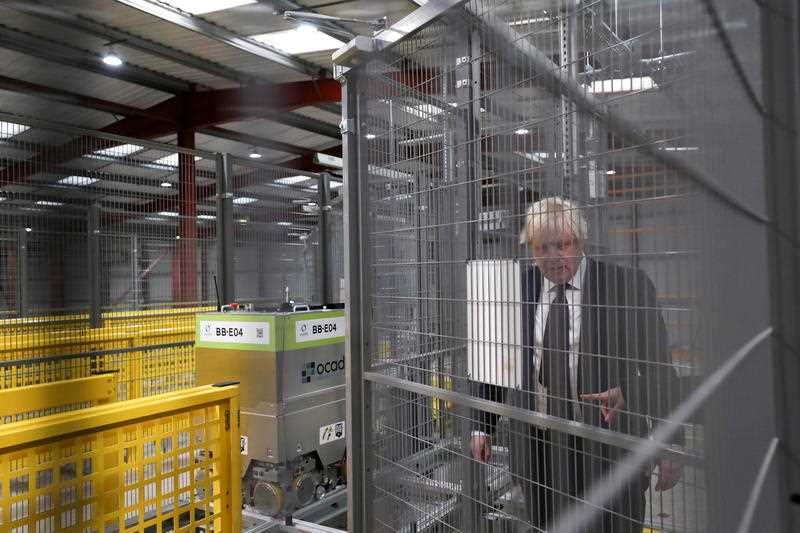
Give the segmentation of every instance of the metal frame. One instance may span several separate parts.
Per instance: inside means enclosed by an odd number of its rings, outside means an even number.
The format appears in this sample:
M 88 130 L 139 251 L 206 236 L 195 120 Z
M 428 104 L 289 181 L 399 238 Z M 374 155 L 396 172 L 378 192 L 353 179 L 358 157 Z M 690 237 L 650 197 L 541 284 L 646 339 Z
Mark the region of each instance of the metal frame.
M 797 519 L 789 516 L 788 503 L 760 502 L 779 477 L 783 498 L 800 479 L 800 472 L 791 463 L 798 453 L 798 431 L 789 421 L 797 418 L 799 401 L 796 383 L 798 373 L 797 354 L 800 350 L 800 318 L 795 307 L 800 298 L 796 204 L 800 201 L 796 180 L 798 169 L 798 118 L 797 71 L 784 66 L 797 63 L 797 5 L 782 0 L 774 6 L 755 7 L 762 19 L 765 104 L 761 106 L 727 35 L 720 39 L 755 108 L 768 124 L 765 133 L 768 210 L 758 208 L 758 202 L 741 196 L 707 171 L 652 145 L 631 122 L 607 107 L 577 83 L 577 62 L 572 56 L 580 39 L 572 11 L 561 17 L 560 45 L 563 52 L 559 65 L 517 35 L 503 22 L 489 20 L 482 29 L 527 63 L 562 96 L 562 137 L 565 154 L 565 177 L 576 173 L 578 156 L 590 147 L 579 148 L 575 134 L 579 117 L 621 136 L 650 158 L 681 174 L 714 201 L 755 227 L 769 228 L 770 278 L 774 331 L 769 327 L 752 336 L 739 351 L 719 357 L 722 364 L 670 417 L 670 423 L 680 424 L 719 391 L 737 368 L 762 359 L 767 339 L 771 337 L 775 381 L 778 433 L 786 452 L 782 453 L 777 438 L 769 440 L 742 518 L 735 512 L 726 519 L 726 525 L 738 525 L 741 533 L 757 522 L 775 530 L 791 530 Z M 629 468 L 636 469 L 654 457 L 669 457 L 688 464 L 706 459 L 687 449 L 669 444 L 669 429 L 665 428 L 651 441 L 562 420 L 451 391 L 366 369 L 365 355 L 379 349 L 370 345 L 370 331 L 366 321 L 371 309 L 365 296 L 372 293 L 365 285 L 370 262 L 362 257 L 369 227 L 364 184 L 352 181 L 366 181 L 359 129 L 358 97 L 352 95 L 370 55 L 385 50 L 464 3 L 432 0 L 391 28 L 370 39 L 356 38 L 333 55 L 337 72 L 342 74 L 344 110 L 343 116 L 346 226 L 348 249 L 348 289 L 352 308 L 348 310 L 348 388 L 353 390 L 348 397 L 348 445 L 367 451 L 371 442 L 367 433 L 372 420 L 370 388 L 375 384 L 450 401 L 457 405 L 491 412 L 538 426 L 592 439 L 636 452 Z M 368 456 L 353 457 L 351 499 L 354 515 L 349 531 L 363 531 L 370 526 L 371 501 L 367 486 L 372 475 Z M 726 31 L 711 1 L 706 4 L 720 33 Z M 589 199 L 593 191 L 582 188 L 568 196 Z M 588 500 L 601 507 L 606 500 L 594 493 Z M 558 524 L 555 531 L 572 531 L 573 524 Z M 621 469 L 619 476 L 636 476 L 635 470 Z M 459 148 L 468 143 L 463 137 L 451 143 Z M 772 390 L 759 390 L 759 396 L 772 396 Z M 779 517 L 767 514 L 779 505 Z M 463 154 L 454 156 L 457 163 L 464 163 Z M 604 488 L 611 495 L 612 480 Z M 457 90 L 458 108 L 463 103 Z M 623 478 L 617 477 L 612 482 L 619 484 Z

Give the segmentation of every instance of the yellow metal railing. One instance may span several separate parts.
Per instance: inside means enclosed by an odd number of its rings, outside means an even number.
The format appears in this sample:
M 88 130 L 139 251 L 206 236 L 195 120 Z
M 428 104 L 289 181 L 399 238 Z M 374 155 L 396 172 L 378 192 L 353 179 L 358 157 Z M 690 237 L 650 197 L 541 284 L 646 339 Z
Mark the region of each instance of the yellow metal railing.
M 114 403 L 0 426 L 0 531 L 52 532 L 57 530 L 82 531 L 198 531 L 235 532 L 241 530 L 239 423 L 238 386 L 206 386 L 140 399 Z
M 69 315 L 35 316 L 0 320 L 0 360 L 10 360 L 130 347 L 171 343 L 192 340 L 194 336 L 194 314 L 209 311 L 211 307 L 110 312 L 104 313 L 102 327 L 90 328 L 87 315 Z

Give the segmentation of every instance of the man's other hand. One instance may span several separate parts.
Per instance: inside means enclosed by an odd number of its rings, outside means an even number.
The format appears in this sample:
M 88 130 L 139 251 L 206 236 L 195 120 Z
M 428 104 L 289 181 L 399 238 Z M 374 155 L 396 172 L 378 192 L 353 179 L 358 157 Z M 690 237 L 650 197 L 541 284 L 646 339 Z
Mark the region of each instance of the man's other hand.
M 485 434 L 473 434 L 470 443 L 473 458 L 480 462 L 488 462 L 491 456 L 491 440 L 489 436 Z
M 678 462 L 662 459 L 657 462 L 658 470 L 658 478 L 655 487 L 655 491 L 664 491 L 673 488 L 683 476 L 683 464 Z
M 622 391 L 619 387 L 615 387 L 606 391 L 598 393 L 580 395 L 581 401 L 596 401 L 601 403 L 601 412 L 603 420 L 609 425 L 613 423 L 616 418 L 619 411 L 625 407 L 625 400 Z

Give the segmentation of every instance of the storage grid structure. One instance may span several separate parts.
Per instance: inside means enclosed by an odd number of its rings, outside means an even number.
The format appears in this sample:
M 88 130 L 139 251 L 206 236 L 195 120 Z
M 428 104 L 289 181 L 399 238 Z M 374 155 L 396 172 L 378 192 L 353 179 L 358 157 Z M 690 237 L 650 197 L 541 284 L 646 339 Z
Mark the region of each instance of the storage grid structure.
M 195 383 L 194 340 L 194 314 L 216 308 L 218 286 L 223 304 L 236 300 L 263 305 L 278 305 L 287 294 L 296 301 L 322 304 L 326 270 L 319 241 L 327 238 L 328 227 L 320 224 L 322 205 L 319 183 L 329 177 L 208 152 L 114 135 L 6 113 L 0 115 L 0 185 L 0 314 L 0 387 L 7 388 L 85 376 L 114 370 L 118 385 L 117 399 L 124 400 L 190 387 Z
M 643 527 L 669 531 L 794 531 L 800 521 L 789 495 L 798 482 L 797 384 L 798 302 L 796 109 L 797 7 L 790 2 L 647 1 L 431 1 L 374 38 L 356 38 L 333 56 L 343 87 L 343 130 L 346 280 L 348 295 L 348 423 L 350 531 L 640 531 Z M 573 203 L 544 210 L 589 226 L 582 253 L 593 277 L 583 277 L 580 345 L 572 348 L 581 359 L 573 394 L 625 390 L 616 422 L 601 421 L 600 405 L 590 398 L 574 398 L 568 415 L 549 410 L 559 398 L 531 385 L 536 376 L 521 355 L 547 349 L 526 334 L 526 318 L 536 301 L 524 286 L 534 274 L 531 252 L 519 241 L 530 203 L 559 196 Z M 682 479 L 670 491 L 656 491 L 660 471 L 682 466 Z M 490 460 L 473 452 L 488 433 L 492 446 Z M 557 479 L 560 465 L 583 482 Z M 533 439 L 549 456 L 530 451 Z

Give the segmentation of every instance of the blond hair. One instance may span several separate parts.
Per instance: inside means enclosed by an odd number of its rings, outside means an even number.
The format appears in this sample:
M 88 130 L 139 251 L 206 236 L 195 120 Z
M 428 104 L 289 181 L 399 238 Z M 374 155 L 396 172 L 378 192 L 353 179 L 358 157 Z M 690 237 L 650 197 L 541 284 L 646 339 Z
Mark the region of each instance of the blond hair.
M 525 220 L 520 235 L 520 244 L 531 244 L 535 235 L 546 230 L 567 230 L 582 244 L 586 241 L 588 234 L 587 222 L 581 210 L 574 202 L 558 197 L 550 197 L 538 201 L 530 205 L 527 210 Z

